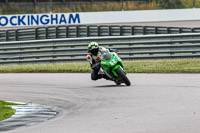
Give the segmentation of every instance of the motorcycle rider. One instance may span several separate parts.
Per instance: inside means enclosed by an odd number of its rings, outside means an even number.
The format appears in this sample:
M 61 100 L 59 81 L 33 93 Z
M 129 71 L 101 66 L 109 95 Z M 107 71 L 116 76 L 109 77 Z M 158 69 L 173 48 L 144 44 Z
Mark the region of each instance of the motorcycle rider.
M 96 42 L 91 42 L 88 46 L 88 52 L 87 59 L 88 61 L 91 65 L 92 70 L 91 75 L 91 79 L 93 80 L 97 80 L 103 78 L 108 80 L 109 78 L 106 74 L 102 73 L 99 74 L 100 66 L 101 59 L 102 53 L 108 51 L 112 52 L 116 52 L 116 50 L 108 49 L 107 49 L 104 47 L 98 46 L 100 45 Z

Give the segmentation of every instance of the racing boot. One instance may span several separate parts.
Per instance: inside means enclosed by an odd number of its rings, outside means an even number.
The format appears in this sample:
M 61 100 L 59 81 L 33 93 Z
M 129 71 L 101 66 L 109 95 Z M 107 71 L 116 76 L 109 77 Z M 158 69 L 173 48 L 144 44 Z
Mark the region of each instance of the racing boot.
M 105 80 L 110 80 L 110 78 L 105 74 L 101 74 L 102 78 L 107 79 Z

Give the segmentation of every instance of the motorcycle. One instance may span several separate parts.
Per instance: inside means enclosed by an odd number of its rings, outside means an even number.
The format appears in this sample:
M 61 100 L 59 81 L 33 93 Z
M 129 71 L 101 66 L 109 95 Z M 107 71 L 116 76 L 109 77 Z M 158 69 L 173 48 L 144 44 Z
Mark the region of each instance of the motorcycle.
M 107 75 L 110 79 L 111 80 L 115 82 L 117 84 L 115 85 L 120 85 L 121 83 L 125 83 L 128 87 L 129 85 L 130 87 L 131 83 L 128 78 L 127 79 L 126 73 L 124 69 L 124 66 L 122 61 L 116 52 L 105 51 L 102 53 L 101 60 L 101 64 L 100 62 L 101 68 L 103 70 L 99 71 L 102 72 Z

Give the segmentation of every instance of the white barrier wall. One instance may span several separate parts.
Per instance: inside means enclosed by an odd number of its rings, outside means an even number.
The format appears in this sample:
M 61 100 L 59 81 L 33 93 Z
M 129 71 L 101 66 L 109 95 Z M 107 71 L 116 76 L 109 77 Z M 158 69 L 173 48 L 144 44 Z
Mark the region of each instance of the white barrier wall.
M 57 13 L 51 14 L 36 14 L 14 15 L 0 15 L 0 27 L 5 27 L 26 26 L 38 26 L 51 25 L 80 24 L 92 24 L 113 23 L 134 22 L 147 22 L 166 21 L 170 21 L 191 20 L 200 20 L 200 9 L 177 9 L 175 10 L 154 10 L 132 11 L 126 11 L 104 12 L 99 12 L 77 13 L 61 13 L 55 14 Z
M 131 22 L 148 22 L 167 21 L 171 21 L 190 20 L 200 20 L 200 9 L 179 9 L 175 10 L 152 10 L 134 11 L 129 11 L 111 12 L 105 12 L 95 13 L 91 13 L 85 14 L 87 13 L 82 13 L 82 15 L 85 16 L 81 18 L 82 22 L 85 22 L 89 24 L 96 23 L 112 23 Z

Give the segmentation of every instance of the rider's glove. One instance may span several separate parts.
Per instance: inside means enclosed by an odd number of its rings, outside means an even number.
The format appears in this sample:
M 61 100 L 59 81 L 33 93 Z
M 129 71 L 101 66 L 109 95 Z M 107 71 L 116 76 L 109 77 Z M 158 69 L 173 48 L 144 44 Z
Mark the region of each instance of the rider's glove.
M 100 65 L 100 63 L 94 63 L 96 64 L 92 64 L 91 68 L 94 69 L 99 69 Z

